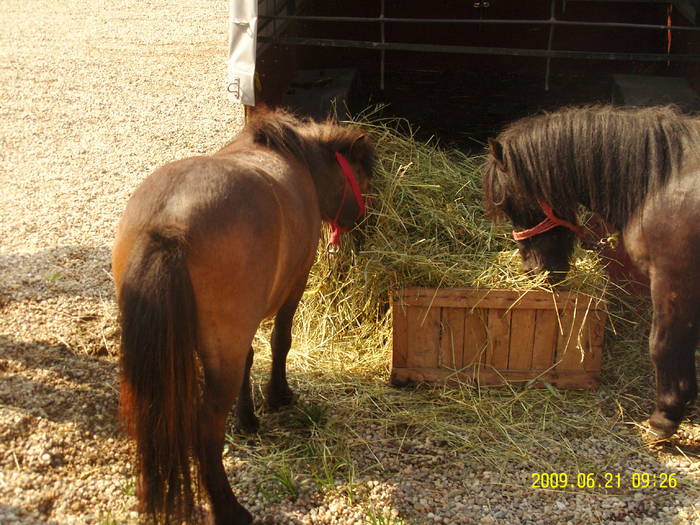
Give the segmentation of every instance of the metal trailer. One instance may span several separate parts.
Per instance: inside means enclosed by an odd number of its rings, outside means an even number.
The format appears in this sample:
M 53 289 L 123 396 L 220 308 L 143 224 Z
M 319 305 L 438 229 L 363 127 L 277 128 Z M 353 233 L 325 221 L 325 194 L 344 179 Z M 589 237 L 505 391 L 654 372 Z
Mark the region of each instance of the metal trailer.
M 425 64 L 466 67 L 477 70 L 487 64 L 508 70 L 524 67 L 541 71 L 543 88 L 548 89 L 553 68 L 568 70 L 621 72 L 630 71 L 630 65 L 643 63 L 664 75 L 686 76 L 694 85 L 700 66 L 700 28 L 695 24 L 700 17 L 700 0 L 528 0 L 438 0 L 428 3 L 415 0 L 357 0 L 351 3 L 334 0 L 231 0 L 231 55 L 227 88 L 232 99 L 252 106 L 258 101 L 272 106 L 281 103 L 287 85 L 298 69 L 312 67 L 361 67 L 375 69 L 380 89 L 384 87 L 387 64 L 404 67 L 418 67 Z

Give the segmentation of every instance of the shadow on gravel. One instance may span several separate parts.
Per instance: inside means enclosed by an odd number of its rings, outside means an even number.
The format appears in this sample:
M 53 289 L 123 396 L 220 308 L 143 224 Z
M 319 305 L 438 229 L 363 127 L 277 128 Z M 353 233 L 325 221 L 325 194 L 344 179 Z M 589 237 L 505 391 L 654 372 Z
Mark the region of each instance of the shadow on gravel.
M 64 345 L 53 345 L 44 341 L 21 342 L 3 335 L 0 339 L 0 405 L 28 415 L 45 418 L 54 422 L 73 422 L 82 429 L 101 436 L 112 437 L 118 432 L 117 414 L 118 404 L 117 362 L 74 353 Z
M 42 299 L 64 295 L 78 296 L 101 300 L 113 295 L 113 289 L 111 273 L 111 249 L 106 247 L 61 246 L 35 252 L 18 254 L 8 253 L 0 253 L 0 273 L 2 280 L 0 287 L 0 307 L 11 300 Z
M 0 523 L 6 524 L 17 523 L 21 523 L 27 518 L 31 519 L 32 518 L 36 519 L 37 513 L 28 513 L 26 510 L 16 506 L 0 503 Z M 45 516 L 42 514 L 40 523 L 47 525 L 60 525 L 60 522 L 53 520 L 47 520 Z

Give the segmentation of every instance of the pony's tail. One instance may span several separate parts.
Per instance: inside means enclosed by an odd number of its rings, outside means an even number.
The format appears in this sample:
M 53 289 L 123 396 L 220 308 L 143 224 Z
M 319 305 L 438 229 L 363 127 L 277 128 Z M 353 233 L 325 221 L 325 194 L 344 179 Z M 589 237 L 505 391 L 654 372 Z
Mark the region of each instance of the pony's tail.
M 197 458 L 201 396 L 196 348 L 196 310 L 192 286 L 185 262 L 186 240 L 184 232 L 175 226 L 150 230 L 147 241 L 133 251 L 125 270 L 118 295 L 121 314 L 121 416 L 136 444 L 138 487 L 141 511 L 150 514 L 155 523 L 168 523 L 174 520 L 190 522 L 197 500 L 199 478 Z

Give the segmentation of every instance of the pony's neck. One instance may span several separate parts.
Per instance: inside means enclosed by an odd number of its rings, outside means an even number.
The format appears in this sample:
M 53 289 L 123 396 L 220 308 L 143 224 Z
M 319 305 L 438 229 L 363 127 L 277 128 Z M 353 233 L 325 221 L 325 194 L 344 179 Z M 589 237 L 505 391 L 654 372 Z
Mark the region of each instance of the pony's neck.
M 225 155 L 246 147 L 251 143 L 273 150 L 305 168 L 299 173 L 308 173 L 315 187 L 321 218 L 325 220 L 331 220 L 339 216 L 343 218 L 344 213 L 342 200 L 345 178 L 335 155 L 336 152 L 351 152 L 357 163 L 371 165 L 371 152 L 364 151 L 369 147 L 362 139 L 365 134 L 352 127 L 340 126 L 330 122 L 319 122 L 299 119 L 283 111 L 278 111 L 261 114 L 250 122 L 239 136 L 219 152 Z M 372 171 L 365 167 L 364 172 Z M 361 153 L 355 155 L 356 150 Z
M 315 187 L 319 206 L 319 210 L 322 220 L 327 221 L 333 218 L 337 215 L 340 204 L 339 200 L 342 192 L 342 176 L 341 169 L 334 157 L 333 153 L 319 146 L 310 156 L 314 158 L 305 159 L 308 171 Z
M 308 146 L 306 152 L 305 162 L 316 189 L 321 219 L 327 222 L 333 220 L 339 213 L 345 180 L 342 169 L 337 160 L 335 154 L 340 149 L 340 144 L 336 143 L 337 138 L 346 135 L 343 128 L 327 123 L 309 122 L 299 130 L 301 135 L 305 138 Z

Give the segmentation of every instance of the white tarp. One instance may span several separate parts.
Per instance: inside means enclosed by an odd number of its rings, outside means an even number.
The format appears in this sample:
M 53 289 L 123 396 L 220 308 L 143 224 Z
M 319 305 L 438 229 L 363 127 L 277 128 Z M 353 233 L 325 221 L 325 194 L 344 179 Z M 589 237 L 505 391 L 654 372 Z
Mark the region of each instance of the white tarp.
M 255 105 L 254 82 L 256 55 L 257 31 L 258 19 L 258 0 L 229 0 L 229 50 L 227 88 L 229 98 L 236 102 L 252 106 Z

